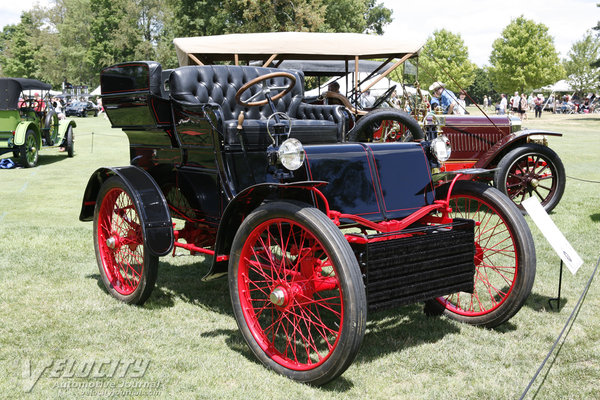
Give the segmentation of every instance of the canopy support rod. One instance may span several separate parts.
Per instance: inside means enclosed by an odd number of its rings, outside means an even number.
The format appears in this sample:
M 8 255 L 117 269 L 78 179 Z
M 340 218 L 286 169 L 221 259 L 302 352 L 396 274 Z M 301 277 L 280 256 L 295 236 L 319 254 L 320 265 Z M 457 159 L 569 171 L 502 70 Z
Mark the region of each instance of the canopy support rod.
M 268 67 L 271 62 L 279 55 L 277 54 L 272 54 L 269 58 L 263 65 L 263 67 Z
M 191 59 L 198 65 L 204 65 L 197 57 L 190 53 L 189 52 L 188 57 Z
M 412 53 L 408 53 L 410 54 L 407 54 L 391 66 L 384 72 L 380 75 L 373 81 L 362 91 L 363 93 L 367 90 L 369 89 L 389 74 L 414 54 Z

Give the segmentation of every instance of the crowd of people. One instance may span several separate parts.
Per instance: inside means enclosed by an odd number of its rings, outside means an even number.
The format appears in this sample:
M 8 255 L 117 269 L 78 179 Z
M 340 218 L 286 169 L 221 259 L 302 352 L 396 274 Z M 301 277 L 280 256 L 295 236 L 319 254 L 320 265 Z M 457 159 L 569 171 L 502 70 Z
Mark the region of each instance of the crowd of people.
M 516 92 L 511 96 L 509 100 L 503 92 L 500 96 L 500 101 L 493 106 L 489 97 L 484 95 L 483 102 L 483 109 L 488 111 L 491 107 L 495 107 L 496 114 L 503 115 L 509 113 L 518 116 L 522 119 L 527 119 L 527 113 L 530 109 L 534 111 L 535 118 L 541 118 L 542 112 L 546 111 L 554 113 L 562 113 L 566 114 L 581 113 L 589 113 L 594 112 L 597 101 L 595 94 L 591 93 L 582 98 L 568 94 L 561 96 L 552 94 L 546 99 L 543 94 L 539 93 L 536 95 Z

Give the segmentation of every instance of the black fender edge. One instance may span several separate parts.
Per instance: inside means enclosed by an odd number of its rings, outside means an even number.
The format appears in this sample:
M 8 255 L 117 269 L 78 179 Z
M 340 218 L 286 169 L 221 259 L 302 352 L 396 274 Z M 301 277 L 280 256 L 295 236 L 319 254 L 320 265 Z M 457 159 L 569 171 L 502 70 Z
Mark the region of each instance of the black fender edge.
M 174 237 L 172 221 L 167 202 L 157 183 L 146 171 L 136 166 L 127 166 L 123 167 L 103 167 L 96 170 L 91 176 L 85 190 L 79 217 L 80 221 L 92 221 L 94 217 L 94 211 L 101 186 L 111 176 L 119 176 L 132 194 L 134 203 L 139 211 L 142 222 L 143 235 L 145 244 L 151 253 L 157 256 L 164 256 L 172 250 L 174 243 Z

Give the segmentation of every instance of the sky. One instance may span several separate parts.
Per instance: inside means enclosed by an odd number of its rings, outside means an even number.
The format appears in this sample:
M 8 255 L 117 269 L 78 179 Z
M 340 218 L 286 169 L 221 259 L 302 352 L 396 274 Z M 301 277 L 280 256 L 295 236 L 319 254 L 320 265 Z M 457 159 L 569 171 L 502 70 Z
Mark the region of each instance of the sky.
M 572 45 L 583 38 L 587 30 L 595 26 L 600 19 L 600 7 L 595 6 L 600 0 L 424 0 L 383 0 L 384 5 L 393 10 L 394 21 L 385 28 L 385 35 L 400 36 L 424 42 L 437 29 L 446 29 L 456 34 L 460 34 L 468 49 L 470 59 L 479 66 L 489 65 L 489 58 L 494 40 L 501 37 L 502 31 L 511 21 L 521 15 L 536 22 L 545 24 L 549 29 L 549 33 L 554 39 L 554 44 L 561 58 L 566 58 Z M 46 7 L 51 4 L 49 0 L 0 0 L 0 30 L 4 25 L 19 23 L 21 12 L 32 8 L 36 3 Z

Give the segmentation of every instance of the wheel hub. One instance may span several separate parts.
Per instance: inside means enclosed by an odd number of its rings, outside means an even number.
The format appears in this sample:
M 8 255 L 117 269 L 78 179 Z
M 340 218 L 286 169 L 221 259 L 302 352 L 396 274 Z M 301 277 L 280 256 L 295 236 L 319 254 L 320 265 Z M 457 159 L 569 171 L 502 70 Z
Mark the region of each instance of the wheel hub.
M 286 301 L 287 294 L 284 288 L 279 286 L 280 287 L 277 287 L 271 292 L 270 297 L 270 301 L 275 305 L 281 307 L 285 305 Z
M 117 238 L 113 236 L 111 236 L 106 240 L 106 244 L 110 249 L 114 249 L 117 245 Z

